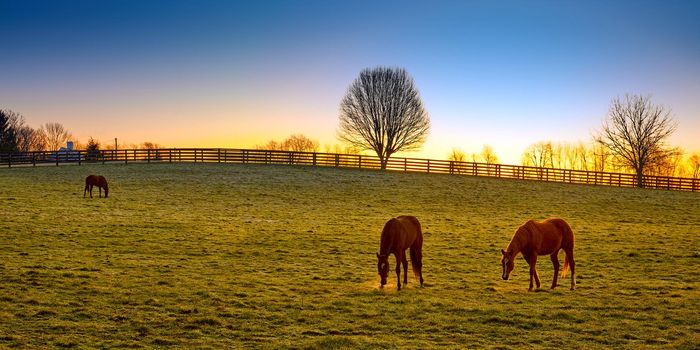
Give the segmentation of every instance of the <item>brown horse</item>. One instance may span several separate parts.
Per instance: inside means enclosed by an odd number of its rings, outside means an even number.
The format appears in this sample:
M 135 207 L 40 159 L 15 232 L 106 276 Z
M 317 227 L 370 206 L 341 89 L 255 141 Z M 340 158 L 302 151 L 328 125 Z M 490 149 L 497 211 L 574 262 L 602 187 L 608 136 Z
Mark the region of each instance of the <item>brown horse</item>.
M 107 198 L 109 190 L 108 188 L 108 184 L 106 180 L 103 176 L 90 175 L 86 177 L 85 183 L 84 198 L 88 190 L 90 194 L 90 198 L 92 198 L 92 192 L 93 186 L 97 186 L 99 190 L 99 196 L 101 197 L 103 187 L 104 188 L 105 194 L 105 198 Z
M 554 267 L 554 276 L 551 288 L 556 288 L 560 264 L 558 258 L 558 253 L 562 248 L 566 255 L 564 266 L 562 270 L 562 279 L 566 274 L 567 270 L 571 268 L 571 290 L 575 289 L 575 264 L 573 252 L 574 248 L 574 235 L 569 225 L 562 219 L 553 218 L 538 222 L 531 220 L 520 226 L 516 231 L 506 250 L 501 250 L 502 254 L 501 260 L 503 271 L 502 279 L 507 280 L 514 266 L 514 260 L 518 254 L 522 253 L 524 258 L 530 266 L 530 281 L 529 290 L 533 290 L 533 278 L 536 283 L 537 288 L 540 288 L 540 280 L 536 268 L 537 256 L 549 254 Z
M 424 280 L 422 276 L 422 247 L 423 237 L 420 224 L 416 217 L 412 216 L 398 216 L 400 217 L 390 219 L 384 226 L 381 236 L 380 250 L 377 254 L 378 262 L 378 271 L 381 278 L 381 288 L 386 284 L 389 270 L 389 264 L 388 259 L 389 255 L 393 253 L 396 259 L 397 289 L 401 290 L 401 264 L 403 264 L 404 272 L 404 284 L 408 283 L 407 274 L 407 262 L 405 250 L 410 249 L 411 261 L 413 272 L 420 280 L 421 288 L 423 285 Z

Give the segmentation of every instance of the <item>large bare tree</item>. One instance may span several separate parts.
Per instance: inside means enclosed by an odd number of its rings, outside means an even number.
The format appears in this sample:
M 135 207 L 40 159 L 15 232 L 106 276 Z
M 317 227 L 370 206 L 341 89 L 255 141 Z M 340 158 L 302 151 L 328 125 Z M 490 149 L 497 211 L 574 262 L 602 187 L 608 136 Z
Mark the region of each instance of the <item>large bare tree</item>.
M 364 69 L 349 87 L 340 105 L 340 123 L 338 133 L 339 139 L 355 147 L 366 150 L 374 150 L 380 159 L 381 168 L 385 169 L 390 156 L 399 151 L 417 150 L 424 143 L 430 128 L 430 120 L 413 80 L 403 68 L 376 67 L 371 69 Z
M 673 152 L 665 146 L 665 140 L 676 130 L 676 125 L 672 118 L 670 109 L 660 105 L 654 105 L 649 96 L 631 95 L 626 95 L 624 99 L 617 97 L 612 100 L 607 117 L 604 121 L 601 132 L 596 138 L 597 142 L 605 146 L 628 167 L 636 172 L 637 187 L 644 187 L 643 177 L 646 167 L 654 163 L 661 161 Z
M 41 129 L 45 136 L 47 146 L 49 150 L 54 151 L 59 150 L 62 146 L 66 145 L 66 141 L 68 141 L 72 136 L 64 127 L 62 124 L 55 122 L 50 122 L 41 127 Z

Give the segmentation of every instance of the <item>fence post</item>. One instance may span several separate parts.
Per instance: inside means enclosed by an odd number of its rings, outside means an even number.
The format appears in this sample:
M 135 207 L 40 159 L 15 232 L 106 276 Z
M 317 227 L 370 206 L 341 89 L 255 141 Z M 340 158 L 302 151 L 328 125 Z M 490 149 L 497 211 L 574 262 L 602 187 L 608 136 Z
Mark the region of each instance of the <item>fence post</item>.
M 362 166 L 362 155 L 359 155 L 358 158 L 358 166 L 361 170 Z
M 34 153 L 32 153 L 32 163 L 35 168 L 36 165 L 36 154 Z
M 454 161 L 451 160 L 449 164 L 449 174 L 451 174 L 451 176 L 454 172 Z
M 430 159 L 428 159 L 427 162 L 427 173 L 430 173 Z
M 125 149 L 124 152 L 125 152 L 124 159 L 125 165 L 128 164 L 128 149 Z
M 339 167 L 339 154 L 335 154 L 335 166 L 338 167 Z
M 150 163 L 151 158 L 150 153 L 151 153 L 150 151 L 152 150 L 148 149 L 147 150 L 147 163 Z
M 317 162 L 317 155 L 315 151 L 313 154 L 313 166 L 316 166 Z
M 12 153 L 8 153 L 8 168 L 11 168 L 12 157 Z
M 219 149 L 221 148 L 217 149 L 217 153 L 218 163 L 221 163 L 221 149 Z
M 167 151 L 170 151 L 168 152 L 169 158 L 169 163 L 172 163 L 172 148 L 171 148 Z
M 60 155 L 57 151 L 55 154 L 56 158 L 56 166 L 60 165 L 59 164 L 59 161 Z
M 407 159 L 408 158 L 404 157 L 404 172 L 407 172 Z

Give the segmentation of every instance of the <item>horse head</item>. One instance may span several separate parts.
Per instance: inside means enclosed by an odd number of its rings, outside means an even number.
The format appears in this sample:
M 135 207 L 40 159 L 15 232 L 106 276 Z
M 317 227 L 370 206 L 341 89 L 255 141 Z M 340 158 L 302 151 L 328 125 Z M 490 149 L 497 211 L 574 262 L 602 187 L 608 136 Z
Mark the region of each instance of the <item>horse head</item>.
M 381 287 L 383 287 L 387 282 L 387 278 L 389 270 L 388 255 L 389 254 L 381 254 L 377 253 L 378 263 L 377 265 L 379 274 L 381 279 Z
M 510 274 L 514 268 L 514 257 L 512 253 L 513 252 L 506 251 L 502 249 L 501 251 L 502 253 L 502 257 L 501 261 L 503 273 L 502 276 L 503 280 L 508 280 Z

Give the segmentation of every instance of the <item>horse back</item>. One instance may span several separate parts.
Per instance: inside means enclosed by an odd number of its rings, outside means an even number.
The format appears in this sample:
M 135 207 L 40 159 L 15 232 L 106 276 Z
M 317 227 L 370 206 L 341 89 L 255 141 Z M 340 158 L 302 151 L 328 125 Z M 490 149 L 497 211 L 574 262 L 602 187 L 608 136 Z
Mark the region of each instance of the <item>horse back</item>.
M 400 217 L 390 219 L 386 224 L 382 233 L 382 241 L 393 249 L 399 250 L 403 249 L 404 250 L 410 247 L 415 243 L 422 243 L 423 238 L 420 223 L 414 216 L 398 216 Z
M 562 248 L 573 247 L 573 233 L 568 224 L 562 219 L 555 218 L 553 219 L 548 219 L 541 222 L 530 221 L 525 225 L 531 229 L 529 229 L 530 241 L 537 252 L 540 255 L 550 254 Z

